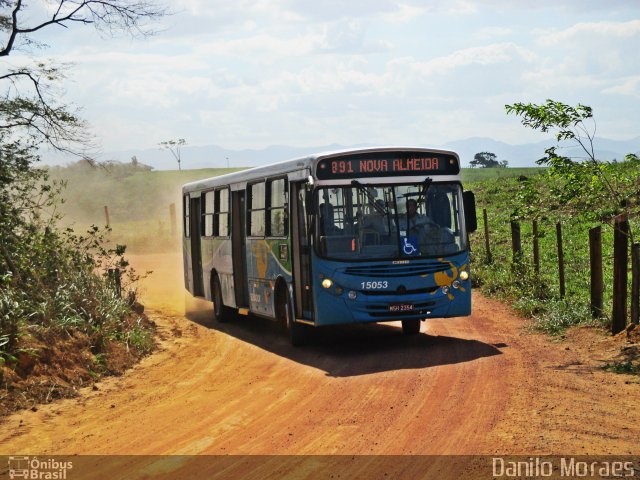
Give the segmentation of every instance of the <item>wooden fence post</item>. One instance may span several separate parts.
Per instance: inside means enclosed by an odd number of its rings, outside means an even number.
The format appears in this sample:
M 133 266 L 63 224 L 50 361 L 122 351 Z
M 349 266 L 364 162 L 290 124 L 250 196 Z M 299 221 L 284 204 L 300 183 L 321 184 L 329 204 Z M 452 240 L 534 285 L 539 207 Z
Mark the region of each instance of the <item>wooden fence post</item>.
M 175 237 L 177 233 L 176 212 L 176 208 L 175 203 L 171 203 L 169 207 L 170 219 L 171 230 L 171 234 L 174 238 Z
M 612 333 L 615 334 L 621 332 L 626 327 L 627 319 L 627 285 L 628 263 L 628 241 L 629 225 L 627 217 L 624 213 L 616 217 L 614 231 L 614 261 L 613 286 Z
M 640 277 L 639 279 L 640 271 L 640 244 L 635 242 L 632 246 L 632 272 L 631 305 L 631 322 L 638 324 L 640 323 Z
M 492 256 L 490 248 L 489 235 L 488 217 L 486 207 L 483 211 L 484 227 L 485 238 L 486 256 L 486 263 L 491 265 L 492 261 Z
M 537 220 L 533 220 L 533 252 L 534 272 L 536 277 L 539 277 L 540 269 L 539 244 L 538 233 L 538 225 Z
M 602 257 L 602 248 L 601 227 L 597 226 L 589 230 L 590 275 L 591 280 L 590 285 L 590 294 L 591 314 L 594 319 L 601 317 L 603 313 L 603 295 L 604 287 Z
M 511 221 L 512 250 L 513 252 L 513 263 L 519 263 L 522 259 L 522 251 L 521 243 L 520 226 L 519 222 L 515 221 Z
M 562 231 L 562 225 L 559 221 L 556 225 L 557 248 L 558 254 L 558 268 L 559 278 L 560 298 L 564 299 L 566 293 L 565 282 L 564 256 L 563 252 Z
M 110 219 L 109 215 L 108 206 L 104 206 L 104 210 L 106 222 L 106 226 L 109 227 L 110 225 Z

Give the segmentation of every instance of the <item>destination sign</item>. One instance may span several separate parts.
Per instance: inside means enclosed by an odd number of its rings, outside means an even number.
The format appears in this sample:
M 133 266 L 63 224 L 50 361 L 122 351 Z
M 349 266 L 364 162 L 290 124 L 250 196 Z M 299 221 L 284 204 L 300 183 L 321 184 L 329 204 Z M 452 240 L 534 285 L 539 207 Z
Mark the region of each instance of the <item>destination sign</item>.
M 316 172 L 317 178 L 323 180 L 394 176 L 420 176 L 443 175 L 455 175 L 459 173 L 459 162 L 455 156 L 448 154 L 429 152 L 372 152 L 352 155 L 333 157 L 320 160 L 317 165 Z

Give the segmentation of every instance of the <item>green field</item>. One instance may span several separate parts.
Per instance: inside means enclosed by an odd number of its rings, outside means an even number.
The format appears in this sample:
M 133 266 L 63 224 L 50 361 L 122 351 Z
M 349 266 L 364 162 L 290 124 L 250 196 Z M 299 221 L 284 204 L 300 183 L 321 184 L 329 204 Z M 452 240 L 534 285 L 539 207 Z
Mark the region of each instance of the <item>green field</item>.
M 518 177 L 523 175 L 528 176 L 534 175 L 546 170 L 540 167 L 520 167 L 516 168 L 462 168 L 462 180 L 465 185 L 469 183 L 487 180 L 489 181 L 498 179 Z
M 548 177 L 543 169 L 530 169 L 508 178 L 491 176 L 493 171 L 483 172 L 484 178 L 470 179 L 464 187 L 476 192 L 478 231 L 471 236 L 472 261 L 476 282 L 485 294 L 507 300 L 520 312 L 534 319 L 536 327 L 551 334 L 561 334 L 569 325 L 586 324 L 609 326 L 612 308 L 613 256 L 613 230 L 611 218 L 597 218 L 588 211 L 576 211 L 574 207 L 561 204 L 551 195 L 553 180 Z M 604 289 L 604 312 L 601 318 L 592 321 L 590 310 L 590 284 L 589 229 L 598 226 L 602 228 Z M 556 232 L 556 223 L 562 224 L 566 295 L 564 299 L 560 299 L 558 255 Z M 522 257 L 514 262 L 511 244 L 511 220 L 517 220 L 521 226 Z M 540 275 L 535 274 L 533 264 L 533 229 L 532 224 L 534 217 L 538 222 L 538 233 L 540 256 Z M 487 263 L 482 209 L 487 209 L 492 264 Z M 533 186 L 537 197 L 532 199 L 529 187 Z M 631 227 L 638 224 L 632 216 Z M 631 285 L 631 274 L 629 273 L 629 288 Z

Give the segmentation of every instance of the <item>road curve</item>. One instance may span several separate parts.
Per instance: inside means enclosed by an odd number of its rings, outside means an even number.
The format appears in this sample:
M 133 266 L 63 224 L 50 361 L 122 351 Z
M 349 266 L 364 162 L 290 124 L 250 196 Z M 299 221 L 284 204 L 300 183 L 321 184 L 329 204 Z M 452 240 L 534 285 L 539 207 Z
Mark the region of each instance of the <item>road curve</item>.
M 475 294 L 472 317 L 423 321 L 420 336 L 404 337 L 398 323 L 320 330 L 311 346 L 291 348 L 280 328 L 266 320 L 244 317 L 223 325 L 209 325 L 210 304 L 192 300 L 184 315 L 177 256 L 151 255 L 133 258 L 139 269 L 156 271 L 145 286 L 149 316 L 157 322 L 162 339 L 159 350 L 121 377 L 104 380 L 97 389 L 84 391 L 79 399 L 66 400 L 8 417 L 0 434 L 0 454 L 262 454 L 554 454 L 638 454 L 640 384 L 603 372 L 589 363 L 588 353 L 524 331 L 525 322 L 504 305 Z

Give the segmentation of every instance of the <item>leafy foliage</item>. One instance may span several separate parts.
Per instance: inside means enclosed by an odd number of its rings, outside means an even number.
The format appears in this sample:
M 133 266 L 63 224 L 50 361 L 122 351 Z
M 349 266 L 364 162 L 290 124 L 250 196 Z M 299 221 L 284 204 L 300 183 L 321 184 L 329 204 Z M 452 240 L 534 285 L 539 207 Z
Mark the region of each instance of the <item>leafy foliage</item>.
M 622 163 L 600 161 L 596 158 L 594 147 L 595 124 L 592 108 L 581 104 L 573 107 L 557 101 L 548 100 L 543 105 L 517 103 L 505 106 L 507 113 L 520 116 L 523 125 L 544 132 L 553 132 L 557 141 L 571 144 L 579 147 L 584 155 L 578 158 L 570 158 L 559 153 L 562 148 L 560 144 L 545 151 L 545 156 L 538 160 L 538 164 L 548 166 L 547 177 L 541 181 L 547 186 L 545 202 L 541 203 L 537 194 L 542 187 L 540 182 L 531 182 L 523 184 L 520 200 L 527 199 L 531 204 L 527 206 L 519 202 L 523 210 L 516 211 L 514 216 L 521 216 L 523 212 L 539 216 L 543 216 L 555 211 L 557 216 L 566 218 L 575 216 L 590 220 L 610 223 L 615 216 L 622 213 L 632 216 L 637 211 L 640 204 L 640 186 L 637 175 L 639 163 L 637 155 L 629 154 Z
M 144 0 L 60 0 L 49 4 L 45 18 L 38 18 L 39 10 L 20 0 L 0 0 L 0 57 L 8 57 L 18 48 L 24 54 L 11 64 L 0 64 L 0 153 L 0 359 L 2 364 L 16 360 L 21 348 L 20 342 L 28 337 L 39 338 L 45 342 L 50 335 L 79 331 L 91 335 L 99 333 L 100 341 L 116 340 L 143 346 L 147 337 L 132 311 L 136 299 L 135 282 L 138 277 L 124 258 L 125 246 L 106 247 L 103 231 L 94 226 L 82 235 L 58 227 L 63 182 L 50 180 L 48 171 L 37 167 L 37 150 L 45 145 L 81 156 L 90 145 L 83 122 L 77 115 L 73 106 L 64 102 L 59 87 L 65 66 L 37 60 L 29 54 L 38 45 L 31 36 L 36 32 L 49 27 L 89 24 L 109 33 L 123 31 L 135 35 L 151 33 L 145 27 L 167 12 Z M 122 284 L 115 288 L 112 275 L 107 274 L 110 269 L 122 272 Z
M 32 334 L 40 328 L 66 329 L 73 328 L 87 332 L 108 326 L 115 334 L 124 324 L 118 325 L 127 316 L 135 299 L 134 284 L 137 276 L 123 257 L 125 250 L 124 246 L 104 247 L 104 232 L 93 226 L 85 235 L 77 235 L 71 229 L 59 230 L 55 226 L 58 219 L 55 209 L 59 198 L 61 185 L 49 183 L 47 170 L 33 168 L 30 162 L 34 158 L 31 149 L 22 149 L 16 144 L 0 142 L 2 158 L 2 181 L 0 209 L 0 327 L 0 353 L 10 354 L 14 352 L 20 335 Z M 119 297 L 105 272 L 116 268 L 123 272 L 125 291 L 130 290 L 132 294 Z

